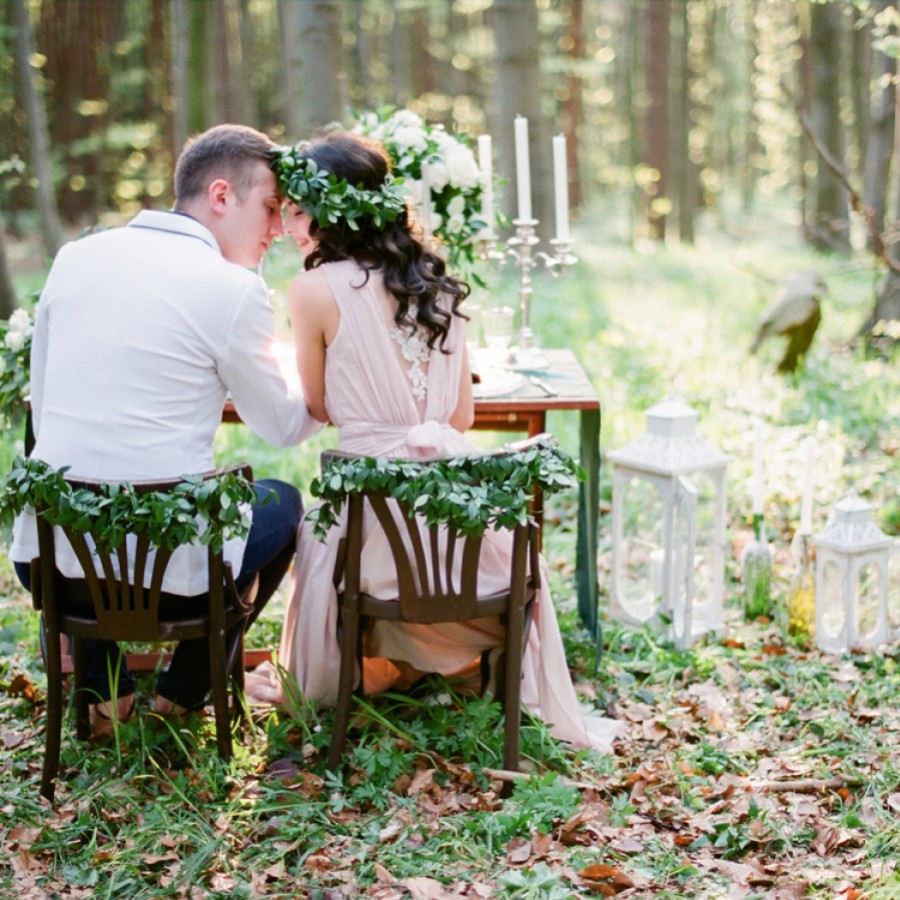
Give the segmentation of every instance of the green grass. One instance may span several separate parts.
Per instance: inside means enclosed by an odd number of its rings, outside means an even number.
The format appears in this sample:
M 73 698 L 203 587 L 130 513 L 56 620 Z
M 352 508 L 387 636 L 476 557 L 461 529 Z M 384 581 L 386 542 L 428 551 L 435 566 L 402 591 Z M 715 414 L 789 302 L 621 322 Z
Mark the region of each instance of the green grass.
M 572 346 L 590 373 L 603 403 L 603 454 L 644 430 L 643 411 L 672 391 L 700 412 L 699 431 L 734 457 L 729 470 L 726 636 L 679 651 L 652 630 L 628 630 L 604 618 L 604 656 L 594 680 L 593 638 L 580 629 L 574 607 L 574 497 L 561 497 L 549 508 L 545 548 L 569 661 L 590 708 L 612 708 L 627 724 L 627 737 L 615 755 L 577 754 L 553 741 L 543 724 L 527 719 L 523 728 L 524 781 L 505 784 L 484 772 L 502 763 L 502 735 L 495 708 L 440 681 L 413 697 L 390 695 L 367 699 L 341 776 L 324 769 L 332 714 L 261 714 L 238 741 L 235 760 L 227 767 L 216 758 L 210 722 L 181 730 L 152 729 L 143 716 L 123 726 L 120 745 L 81 746 L 65 726 L 59 804 L 52 810 L 38 798 L 44 710 L 37 619 L 4 558 L 0 560 L 0 761 L 5 777 L 0 817 L 0 896 L 95 898 L 419 896 L 439 882 L 448 896 L 564 898 L 633 887 L 633 896 L 683 897 L 724 896 L 734 883 L 765 897 L 784 889 L 798 896 L 831 897 L 843 880 L 873 897 L 895 896 L 900 835 L 893 812 L 900 789 L 897 645 L 836 658 L 786 643 L 772 624 L 742 622 L 736 551 L 749 529 L 750 420 L 760 414 L 768 426 L 766 516 L 775 553 L 775 600 L 781 602 L 793 569 L 787 545 L 799 519 L 801 437 L 818 436 L 814 528 L 822 529 L 834 501 L 853 486 L 874 505 L 883 528 L 897 536 L 900 377 L 895 360 L 866 359 L 852 337 L 872 304 L 873 273 L 806 249 L 776 214 L 703 233 L 696 247 L 628 247 L 604 218 L 582 224 L 576 249 L 582 261 L 561 280 L 540 272 L 535 281 L 533 325 L 544 344 Z M 747 354 L 755 323 L 788 270 L 818 268 L 830 284 L 820 329 L 803 372 L 790 380 L 773 375 L 778 349 L 772 341 L 756 360 Z M 322 448 L 335 444 L 330 430 L 299 448 L 275 451 L 240 427 L 225 426 L 216 437 L 219 461 L 251 460 L 258 477 L 281 477 L 307 488 Z M 282 334 L 288 328 L 280 298 L 297 257 L 283 248 L 266 263 Z M 285 599 L 282 592 L 255 627 L 252 645 L 276 646 Z M 600 541 L 601 603 L 607 600 L 611 522 L 602 515 Z M 549 423 L 567 449 L 577 453 L 577 418 L 559 413 Z M 517 286 L 509 268 L 490 277 L 492 295 L 515 304 Z M 842 784 L 787 792 L 770 789 L 773 782 L 840 777 Z M 15 434 L 0 442 L 0 462 L 12 459 Z M 140 705 L 146 709 L 153 678 L 140 681 Z M 609 499 L 609 468 L 603 465 L 601 493 Z

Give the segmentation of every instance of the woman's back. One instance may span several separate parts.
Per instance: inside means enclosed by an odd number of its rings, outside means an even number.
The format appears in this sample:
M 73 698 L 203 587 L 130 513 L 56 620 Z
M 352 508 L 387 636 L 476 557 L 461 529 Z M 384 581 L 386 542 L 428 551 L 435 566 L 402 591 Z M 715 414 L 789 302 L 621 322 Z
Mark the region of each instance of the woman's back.
M 415 333 L 394 323 L 397 302 L 385 287 L 379 271 L 366 272 L 353 260 L 321 264 L 339 310 L 340 323 L 332 344 L 327 348 L 325 367 L 326 405 L 330 420 L 339 428 L 341 448 L 355 452 L 403 455 L 408 432 L 418 426 L 446 426 L 457 407 L 465 344 L 463 319 L 452 317 L 444 354 L 437 345 L 430 350 L 421 331 Z

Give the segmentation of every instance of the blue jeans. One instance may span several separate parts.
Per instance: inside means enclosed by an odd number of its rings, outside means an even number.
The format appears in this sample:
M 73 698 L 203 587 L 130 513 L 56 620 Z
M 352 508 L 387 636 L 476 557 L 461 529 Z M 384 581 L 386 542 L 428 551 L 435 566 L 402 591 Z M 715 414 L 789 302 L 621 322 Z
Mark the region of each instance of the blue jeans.
M 258 498 L 273 495 L 267 504 L 254 506 L 252 522 L 237 583 L 239 587 L 246 585 L 255 575 L 259 574 L 259 585 L 254 608 L 248 624 L 253 622 L 278 587 L 289 568 L 295 552 L 296 534 L 304 511 L 299 490 L 281 481 L 264 479 L 253 483 Z M 168 668 L 159 674 L 156 693 L 189 709 L 202 709 L 210 689 L 209 668 L 210 664 L 209 645 L 207 639 L 190 639 L 177 644 Z M 120 697 L 135 693 L 135 678 L 117 644 L 111 641 L 87 640 L 85 644 L 86 658 L 86 685 L 91 694 L 91 701 L 109 700 L 114 693 Z M 29 564 L 16 562 L 14 568 L 25 589 L 31 589 Z M 116 684 L 117 688 L 113 693 L 112 684 Z

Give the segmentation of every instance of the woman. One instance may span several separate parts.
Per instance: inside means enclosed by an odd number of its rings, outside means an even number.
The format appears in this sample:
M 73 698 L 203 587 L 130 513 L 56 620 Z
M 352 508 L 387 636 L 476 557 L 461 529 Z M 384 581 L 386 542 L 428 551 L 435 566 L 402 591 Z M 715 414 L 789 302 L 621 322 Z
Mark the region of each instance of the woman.
M 369 455 L 408 457 L 472 452 L 473 446 L 461 433 L 473 423 L 474 411 L 461 305 L 469 290 L 464 283 L 446 273 L 443 260 L 424 246 L 413 232 L 400 190 L 391 180 L 388 157 L 379 145 L 355 135 L 337 132 L 283 154 L 274 168 L 289 204 L 285 228 L 305 255 L 305 271 L 294 279 L 287 292 L 300 376 L 311 415 L 337 425 L 341 450 Z M 320 706 L 334 705 L 338 683 L 337 600 L 331 580 L 340 529 L 334 528 L 324 543 L 318 543 L 305 523 L 298 535 L 298 554 L 280 651 L 281 664 L 295 677 L 303 694 Z M 477 666 L 483 652 L 502 644 L 502 627 L 497 617 L 457 624 L 428 626 L 379 621 L 366 637 L 364 679 L 367 692 L 405 683 L 431 670 L 449 676 Z M 583 718 L 571 683 L 552 602 L 545 588 L 539 596 L 524 661 L 523 703 L 550 724 L 553 735 L 576 744 L 608 750 L 620 724 L 608 720 Z M 394 597 L 396 582 L 391 556 L 379 528 L 366 527 L 362 590 L 377 596 Z M 508 533 L 486 534 L 480 577 L 481 589 L 498 590 L 507 586 L 511 545 Z

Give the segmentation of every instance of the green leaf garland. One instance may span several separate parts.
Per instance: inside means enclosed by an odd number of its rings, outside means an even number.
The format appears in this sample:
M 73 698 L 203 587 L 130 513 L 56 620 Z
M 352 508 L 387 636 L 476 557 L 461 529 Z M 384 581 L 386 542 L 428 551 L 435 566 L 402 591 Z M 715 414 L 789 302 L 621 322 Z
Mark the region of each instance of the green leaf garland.
M 407 503 L 414 514 L 423 516 L 427 525 L 446 524 L 464 534 L 479 535 L 491 528 L 506 529 L 530 521 L 530 502 L 537 487 L 548 496 L 572 488 L 585 477 L 583 470 L 555 443 L 546 441 L 518 451 L 487 454 L 475 454 L 439 460 L 417 460 L 365 457 L 329 458 L 320 476 L 311 483 L 310 491 L 321 503 L 307 514 L 320 541 L 337 522 L 347 497 L 370 490 L 386 490 L 393 499 Z
M 171 549 L 188 544 L 207 545 L 219 553 L 227 539 L 246 537 L 250 527 L 249 509 L 257 500 L 251 484 L 238 472 L 226 472 L 207 479 L 190 475 L 169 492 L 138 493 L 129 482 L 105 483 L 99 493 L 75 487 L 65 480 L 66 467 L 56 470 L 40 459 L 16 457 L 0 493 L 0 524 L 9 527 L 14 518 L 28 507 L 35 509 L 46 505 L 45 518 L 52 524 L 91 534 L 102 550 L 114 549 L 122 544 L 128 531 L 149 536 L 152 545 Z

